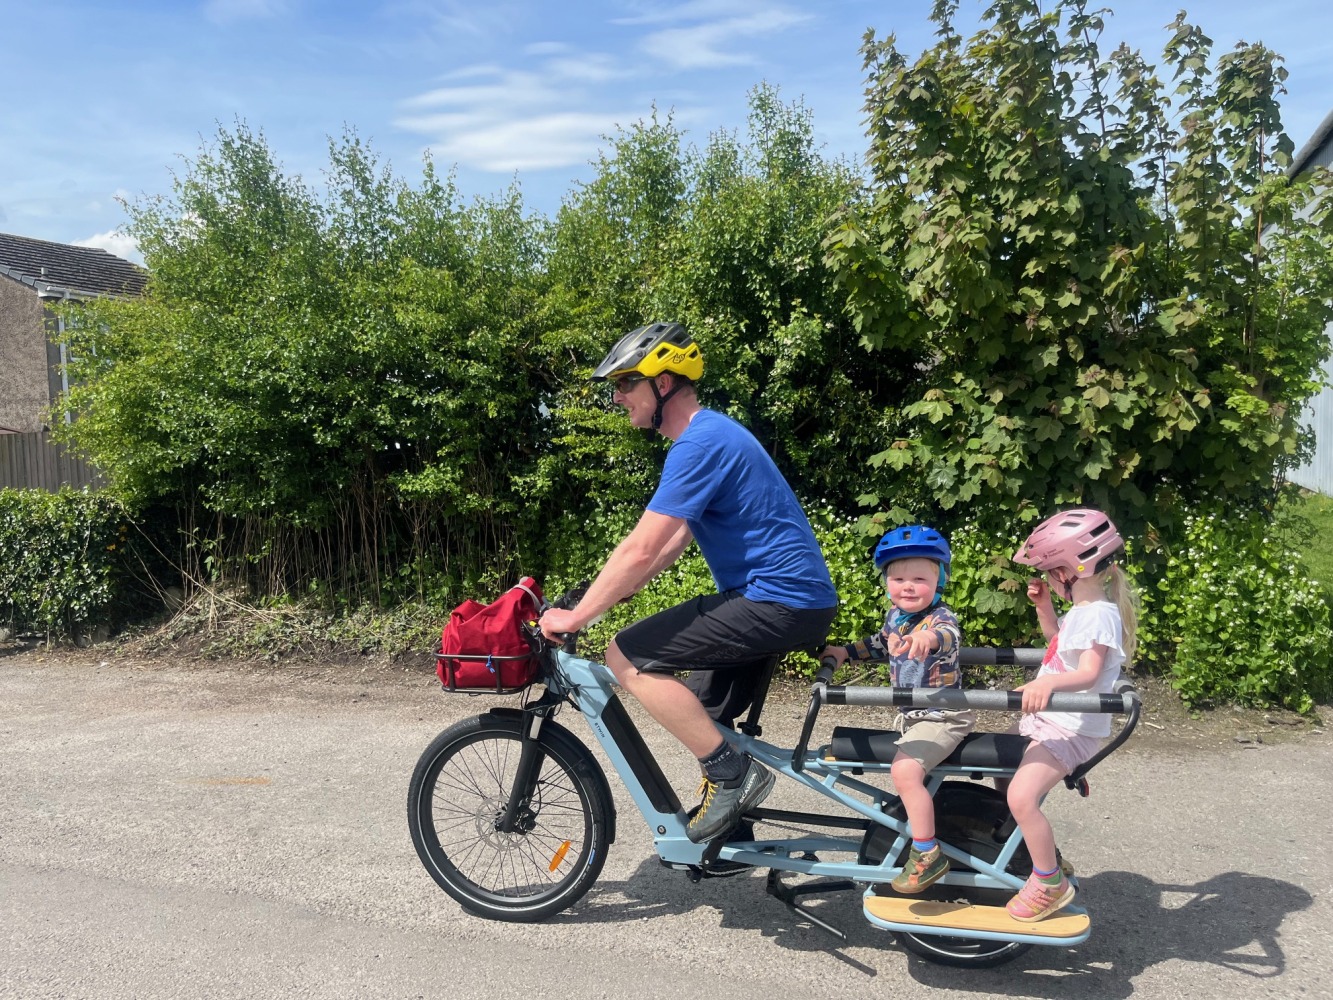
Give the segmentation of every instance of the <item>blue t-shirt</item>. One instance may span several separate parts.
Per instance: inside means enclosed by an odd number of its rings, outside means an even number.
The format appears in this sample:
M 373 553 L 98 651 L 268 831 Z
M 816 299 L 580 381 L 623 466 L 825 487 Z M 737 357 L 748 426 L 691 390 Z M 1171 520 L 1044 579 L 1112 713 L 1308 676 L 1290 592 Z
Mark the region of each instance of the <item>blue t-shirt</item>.
M 823 554 L 795 495 L 768 454 L 746 428 L 719 412 L 701 409 L 668 451 L 661 481 L 646 509 L 686 521 L 704 556 L 719 592 L 737 590 L 750 600 L 776 602 L 799 610 L 835 607 L 837 598 Z

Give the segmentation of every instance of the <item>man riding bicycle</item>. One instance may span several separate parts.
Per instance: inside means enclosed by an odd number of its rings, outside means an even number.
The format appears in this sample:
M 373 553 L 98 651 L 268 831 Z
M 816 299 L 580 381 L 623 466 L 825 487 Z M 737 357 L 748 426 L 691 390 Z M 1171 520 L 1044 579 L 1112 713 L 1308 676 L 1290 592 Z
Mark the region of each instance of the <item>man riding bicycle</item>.
M 773 788 L 774 775 L 720 737 L 713 720 L 728 727 L 750 702 L 767 658 L 801 647 L 821 648 L 836 611 L 837 598 L 824 558 L 798 500 L 766 451 L 746 428 L 725 415 L 700 406 L 694 384 L 704 373 L 700 348 L 678 323 L 651 323 L 627 333 L 596 368 L 591 378 L 613 382 L 613 401 L 625 408 L 633 426 L 657 431 L 672 441 L 657 490 L 634 529 L 616 547 L 579 603 L 571 610 L 551 609 L 541 618 L 542 631 L 550 637 L 579 630 L 620 600 L 634 594 L 675 561 L 692 541 L 698 541 L 719 593 L 700 596 L 642 620 L 619 632 L 607 650 L 606 662 L 619 684 L 638 698 L 652 716 L 700 760 L 702 800 L 687 828 L 692 842 L 709 841 L 729 832 Z M 692 670 L 684 683 L 675 675 Z

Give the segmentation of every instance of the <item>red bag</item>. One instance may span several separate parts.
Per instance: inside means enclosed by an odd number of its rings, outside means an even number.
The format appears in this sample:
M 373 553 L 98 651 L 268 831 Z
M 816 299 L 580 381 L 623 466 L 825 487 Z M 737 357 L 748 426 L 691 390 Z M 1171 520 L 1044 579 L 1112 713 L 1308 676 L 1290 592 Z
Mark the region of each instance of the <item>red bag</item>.
M 493 603 L 485 606 L 469 598 L 451 612 L 449 623 L 443 628 L 437 659 L 437 674 L 442 684 L 450 691 L 461 689 L 503 692 L 520 690 L 535 681 L 539 661 L 521 628 L 522 623 L 537 619 L 542 602 L 542 590 L 533 578 L 525 577 Z

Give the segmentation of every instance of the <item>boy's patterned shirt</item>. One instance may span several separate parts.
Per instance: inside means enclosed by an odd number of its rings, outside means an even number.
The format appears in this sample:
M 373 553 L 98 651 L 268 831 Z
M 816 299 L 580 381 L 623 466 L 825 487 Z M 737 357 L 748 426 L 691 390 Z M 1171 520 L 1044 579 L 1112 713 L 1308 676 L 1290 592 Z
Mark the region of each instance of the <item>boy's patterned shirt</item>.
M 896 608 L 891 611 L 881 631 L 845 646 L 850 661 L 876 660 L 889 662 L 892 685 L 898 687 L 961 687 L 961 673 L 958 662 L 961 633 L 955 614 L 945 605 L 941 602 L 924 612 L 908 616 L 902 615 Z M 902 656 L 889 656 L 887 639 L 892 633 L 902 637 L 922 630 L 935 630 L 941 646 L 922 660 L 915 660 Z

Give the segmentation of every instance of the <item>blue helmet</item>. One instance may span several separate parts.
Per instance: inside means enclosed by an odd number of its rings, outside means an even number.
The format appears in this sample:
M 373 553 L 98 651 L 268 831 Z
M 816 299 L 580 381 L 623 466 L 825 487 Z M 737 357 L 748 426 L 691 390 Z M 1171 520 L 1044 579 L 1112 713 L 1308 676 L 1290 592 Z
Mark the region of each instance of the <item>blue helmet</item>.
M 875 567 L 882 573 L 888 564 L 896 560 L 911 558 L 928 558 L 940 565 L 940 580 L 936 593 L 942 593 L 948 578 L 951 562 L 951 551 L 947 540 L 935 529 L 922 525 L 912 525 L 894 529 L 883 536 L 877 545 L 874 554 Z

